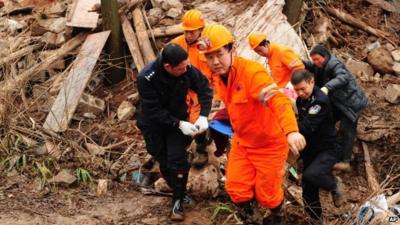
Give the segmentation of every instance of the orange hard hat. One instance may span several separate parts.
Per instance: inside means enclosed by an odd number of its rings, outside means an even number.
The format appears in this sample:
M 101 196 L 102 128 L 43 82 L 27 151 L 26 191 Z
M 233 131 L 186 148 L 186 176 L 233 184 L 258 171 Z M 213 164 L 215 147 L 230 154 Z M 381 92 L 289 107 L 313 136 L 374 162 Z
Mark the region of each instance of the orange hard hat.
M 232 34 L 225 26 L 213 24 L 214 25 L 210 25 L 206 26 L 201 35 L 201 37 L 198 43 L 198 47 L 201 52 L 203 53 L 207 53 L 212 52 L 219 49 L 228 44 L 234 42 L 234 37 Z
M 188 11 L 183 15 L 182 20 L 182 29 L 186 31 L 190 31 L 199 29 L 204 27 L 205 26 L 205 22 L 203 18 L 202 13 L 198 10 L 193 9 Z
M 267 39 L 265 34 L 256 32 L 255 33 L 251 33 L 248 38 L 248 41 L 252 49 L 254 49 L 263 41 Z

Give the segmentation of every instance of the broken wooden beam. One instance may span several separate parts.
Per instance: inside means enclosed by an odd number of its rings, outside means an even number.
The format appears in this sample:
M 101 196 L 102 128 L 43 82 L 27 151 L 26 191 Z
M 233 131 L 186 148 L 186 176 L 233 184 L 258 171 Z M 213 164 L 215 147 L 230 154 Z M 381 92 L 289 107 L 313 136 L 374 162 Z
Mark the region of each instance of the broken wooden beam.
M 178 25 L 174 25 L 168 26 L 155 28 L 151 30 L 148 30 L 148 35 L 151 35 L 153 32 L 154 37 L 162 37 L 176 35 L 183 34 L 183 30 L 180 24 L 176 24 Z
M 136 8 L 132 13 L 133 17 L 133 21 L 138 41 L 140 43 L 140 47 L 143 57 L 145 65 L 155 60 L 156 58 L 155 54 L 152 47 L 144 20 L 143 15 L 140 9 L 141 8 Z
M 139 72 L 143 69 L 144 65 L 144 63 L 143 59 L 135 32 L 133 30 L 131 25 L 129 21 L 124 14 L 121 16 L 122 28 L 122 29 L 132 57 L 135 64 Z
M 326 11 L 331 15 L 346 23 L 351 25 L 362 30 L 374 35 L 378 37 L 385 38 L 385 40 L 388 35 L 388 34 L 378 29 L 376 29 L 372 27 L 360 20 L 344 12 L 339 10 L 332 7 L 325 7 Z
M 92 71 L 103 48 L 110 34 L 110 30 L 89 35 L 85 41 L 71 69 L 67 79 L 64 81 L 60 91 L 47 117 L 43 127 L 56 132 L 61 132 L 66 130 L 71 119 L 77 107 L 82 94 L 91 75 Z
M 90 28 L 96 28 L 99 17 L 98 13 L 92 10 L 96 4 L 100 4 L 100 0 L 74 0 L 74 1 L 71 14 L 70 13 L 67 17 L 67 21 L 66 25 L 69 26 L 73 27 Z
M 42 44 L 33 44 L 35 45 L 30 45 L 23 48 L 19 50 L 12 53 L 6 57 L 0 59 L 0 65 L 9 63 L 9 62 L 20 58 L 31 53 L 35 50 L 40 48 L 44 45 Z
M 367 144 L 364 142 L 362 142 L 363 151 L 364 151 L 365 168 L 367 176 L 367 179 L 368 185 L 375 194 L 379 189 L 380 186 L 377 180 L 376 176 L 375 171 L 371 162 L 371 160 Z

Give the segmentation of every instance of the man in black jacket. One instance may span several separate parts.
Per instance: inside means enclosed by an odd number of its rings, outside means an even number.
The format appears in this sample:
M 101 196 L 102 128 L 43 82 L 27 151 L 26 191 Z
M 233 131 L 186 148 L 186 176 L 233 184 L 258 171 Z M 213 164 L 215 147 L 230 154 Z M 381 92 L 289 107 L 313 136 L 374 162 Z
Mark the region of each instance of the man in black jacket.
M 300 155 L 303 162 L 303 175 L 302 179 L 303 195 L 305 210 L 313 219 L 322 221 L 322 210 L 319 197 L 319 189 L 321 188 L 331 192 L 334 204 L 338 208 L 343 202 L 342 186 L 332 174 L 332 168 L 340 159 L 340 148 L 337 142 L 335 123 L 333 119 L 332 108 L 328 97 L 320 89 L 315 86 L 313 74 L 303 69 L 294 72 L 291 78 L 291 82 L 298 96 L 296 103 L 298 111 L 298 124 L 300 133 L 306 138 L 307 145 Z
M 202 73 L 189 64 L 188 55 L 185 50 L 176 44 L 168 44 L 163 50 L 160 57 L 153 62 L 145 66 L 138 76 L 137 80 L 138 84 L 140 107 L 138 118 L 138 127 L 142 130 L 148 153 L 152 155 L 159 164 L 161 173 L 173 191 L 173 201 L 171 215 L 171 220 L 183 220 L 184 216 L 182 204 L 187 200 L 186 187 L 190 166 L 188 162 L 186 149 L 194 136 L 207 130 L 208 126 L 207 117 L 210 112 L 213 94 L 206 77 L 201 74 Z M 199 102 L 201 106 L 200 116 L 194 124 L 187 122 L 188 118 L 188 111 L 186 101 L 187 92 L 190 89 L 197 93 Z
M 363 92 L 356 82 L 356 80 L 343 63 L 330 53 L 328 49 L 321 45 L 317 45 L 311 50 L 310 54 L 313 62 L 304 62 L 306 69 L 315 74 L 316 85 L 321 88 L 322 92 L 328 95 L 334 107 L 334 116 L 336 121 L 340 120 L 340 125 L 338 133 L 340 139 L 340 143 L 343 150 L 343 156 L 341 163 L 335 164 L 335 169 L 344 170 L 350 170 L 350 164 L 354 139 L 356 138 L 357 122 L 362 111 L 367 106 L 368 100 Z

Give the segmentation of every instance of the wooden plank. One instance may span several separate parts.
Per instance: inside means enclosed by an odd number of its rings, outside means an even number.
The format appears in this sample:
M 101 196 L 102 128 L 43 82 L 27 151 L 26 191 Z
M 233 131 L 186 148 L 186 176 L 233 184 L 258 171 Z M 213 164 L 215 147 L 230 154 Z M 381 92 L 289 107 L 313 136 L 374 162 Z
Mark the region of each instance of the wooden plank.
M 138 42 L 140 43 L 140 47 L 143 57 L 145 64 L 149 63 L 156 59 L 155 53 L 154 52 L 152 48 L 151 42 L 150 42 L 143 16 L 142 12 L 141 12 L 140 8 L 136 8 L 132 13 L 133 18 L 134 22 L 134 26 L 136 31 Z
M 61 132 L 66 130 L 79 102 L 81 96 L 91 75 L 92 71 L 103 48 L 110 34 L 110 30 L 89 35 L 85 41 L 69 73 L 68 77 L 64 82 L 58 95 L 47 117 L 43 127 L 54 131 L 55 132 Z
M 129 21 L 124 14 L 121 16 L 122 26 L 123 32 L 127 43 L 131 54 L 138 71 L 140 72 L 143 69 L 144 65 L 143 57 L 142 57 L 137 39 L 136 35 Z
M 98 4 L 100 5 L 100 0 L 77 0 L 74 3 L 73 11 L 70 16 L 67 17 L 67 21 L 66 25 L 69 26 L 73 27 L 90 28 L 96 28 L 99 17 L 99 13 L 92 11 L 95 5 Z
M 366 172 L 367 176 L 368 185 L 372 190 L 373 192 L 377 192 L 379 189 L 379 184 L 376 178 L 376 175 L 374 169 L 372 165 L 370 156 L 367 144 L 364 142 L 362 142 L 362 145 L 364 153 L 365 167 Z
M 152 30 L 154 37 L 162 37 L 176 35 L 183 34 L 183 30 L 180 24 L 176 24 L 178 25 L 174 25 L 168 26 L 155 28 Z M 149 29 L 148 31 L 148 35 L 151 35 L 151 31 Z

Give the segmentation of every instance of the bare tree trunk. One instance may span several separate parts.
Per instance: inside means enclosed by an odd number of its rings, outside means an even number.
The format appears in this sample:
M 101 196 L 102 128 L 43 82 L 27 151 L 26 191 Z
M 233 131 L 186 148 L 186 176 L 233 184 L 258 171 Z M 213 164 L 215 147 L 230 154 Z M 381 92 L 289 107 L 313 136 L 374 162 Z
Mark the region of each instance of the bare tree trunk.
M 300 17 L 302 5 L 303 5 L 303 0 L 286 0 L 285 3 L 283 10 L 283 12 L 287 17 L 288 22 L 293 26 L 294 24 L 295 26 L 295 28 L 299 26 L 295 24 L 298 23 L 298 22 Z
M 123 54 L 122 43 L 122 34 L 121 25 L 118 13 L 118 4 L 117 0 L 101 0 L 102 13 L 103 17 L 103 30 L 111 30 L 111 35 L 106 47 L 107 52 L 110 56 L 110 63 L 113 65 L 107 71 L 108 75 L 106 78 L 107 84 L 113 84 L 117 83 L 121 81 L 125 78 L 125 74 Z

